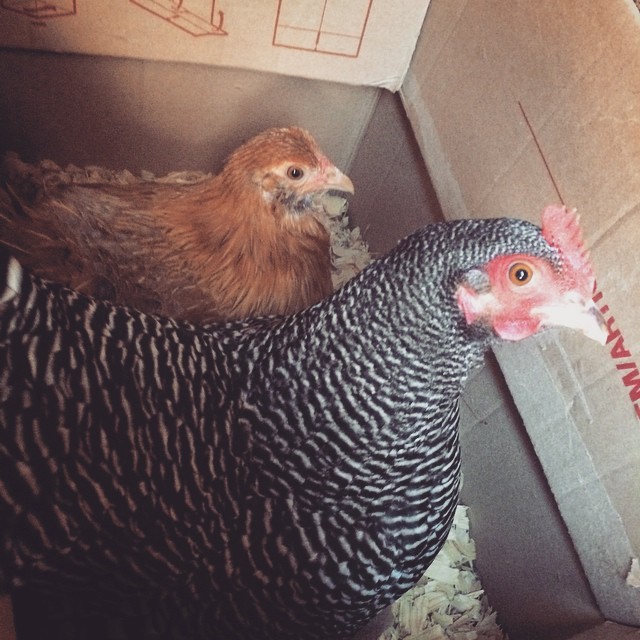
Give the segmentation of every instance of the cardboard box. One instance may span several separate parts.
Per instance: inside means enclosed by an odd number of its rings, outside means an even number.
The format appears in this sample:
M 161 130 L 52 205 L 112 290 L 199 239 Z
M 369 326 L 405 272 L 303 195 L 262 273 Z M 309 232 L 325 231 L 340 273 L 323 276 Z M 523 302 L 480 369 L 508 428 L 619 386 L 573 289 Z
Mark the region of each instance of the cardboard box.
M 259 0 L 131 0 L 119 3 L 85 2 L 78 0 L 56 0 L 44 3 L 31 0 L 4 0 L 0 5 L 0 44 L 11 47 L 179 62 L 189 62 L 286 74 L 302 77 L 398 89 L 407 70 L 428 4 L 423 0 L 404 0 L 392 4 L 371 0 L 278 0 L 274 2 Z
M 502 346 L 470 383 L 463 406 L 464 500 L 469 506 L 483 584 L 512 639 L 640 637 L 640 631 L 622 625 L 640 625 L 640 588 L 633 586 L 632 561 L 640 555 L 640 312 L 635 301 L 639 284 L 640 110 L 640 14 L 631 0 L 536 0 L 432 0 L 420 31 L 428 2 L 353 2 L 346 18 L 339 4 L 321 3 L 337 12 L 319 20 L 314 2 L 207 0 L 122 2 L 115 10 L 67 0 L 39 4 L 22 0 L 0 2 L 0 44 L 12 48 L 0 51 L 0 149 L 13 148 L 27 156 L 160 172 L 185 168 L 213 170 L 239 141 L 270 125 L 298 124 L 311 129 L 329 156 L 354 179 L 357 190 L 351 206 L 351 219 L 362 227 L 375 251 L 387 250 L 398 237 L 441 216 L 422 163 L 427 167 L 446 218 L 512 215 L 537 221 L 545 204 L 562 201 L 579 209 L 599 280 L 596 296 L 613 329 L 607 349 L 572 334 L 551 333 L 516 346 Z M 345 29 L 323 28 L 336 19 Z M 398 97 L 378 88 L 401 89 Z
M 630 625 L 640 625 L 640 591 L 629 574 L 640 551 L 640 373 L 640 310 L 635 300 L 639 282 L 640 259 L 635 248 L 640 237 L 640 173 L 637 168 L 640 149 L 640 60 L 635 53 L 640 46 L 640 13 L 630 0 L 580 2 L 433 1 L 413 61 L 401 92 L 446 217 L 527 215 L 536 220 L 545 203 L 560 201 L 579 209 L 599 280 L 596 298 L 613 329 L 606 350 L 576 336 L 553 333 L 514 347 L 507 345 L 496 350 L 498 362 L 570 536 L 600 612 L 608 619 Z M 546 608 L 568 599 L 559 592 L 571 585 L 537 580 L 535 565 L 518 565 L 519 579 L 537 582 L 537 593 L 548 592 Z M 527 591 L 512 582 L 509 586 L 514 619 Z M 518 508 L 494 504 L 491 519 L 507 518 Z M 479 548 L 505 544 L 489 535 L 478 541 Z M 497 442 L 493 462 L 506 465 Z M 551 521 L 548 517 L 530 532 L 533 537 Z

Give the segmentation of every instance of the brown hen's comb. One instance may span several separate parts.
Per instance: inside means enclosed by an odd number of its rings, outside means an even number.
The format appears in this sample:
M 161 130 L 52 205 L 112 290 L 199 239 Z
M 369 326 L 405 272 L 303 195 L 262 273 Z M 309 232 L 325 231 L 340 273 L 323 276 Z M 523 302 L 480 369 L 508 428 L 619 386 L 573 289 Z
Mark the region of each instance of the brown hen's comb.
M 542 234 L 549 244 L 558 249 L 561 255 L 564 269 L 568 271 L 577 284 L 584 286 L 587 290 L 592 291 L 595 284 L 595 275 L 586 249 L 584 245 L 582 233 L 579 223 L 579 215 L 575 209 L 570 210 L 563 205 L 548 205 L 542 213 Z

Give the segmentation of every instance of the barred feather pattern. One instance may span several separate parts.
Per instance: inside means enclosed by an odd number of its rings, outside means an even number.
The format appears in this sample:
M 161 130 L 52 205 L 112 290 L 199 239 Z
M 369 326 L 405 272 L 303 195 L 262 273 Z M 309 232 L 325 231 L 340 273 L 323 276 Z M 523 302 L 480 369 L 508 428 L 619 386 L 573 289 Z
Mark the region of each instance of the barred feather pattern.
M 118 607 L 136 601 L 158 613 L 162 629 L 152 637 L 239 639 L 347 639 L 373 615 L 413 585 L 442 546 L 451 524 L 459 487 L 458 400 L 469 369 L 479 364 L 492 338 L 487 329 L 466 326 L 454 301 L 455 285 L 466 272 L 503 253 L 530 253 L 557 262 L 557 256 L 534 225 L 521 221 L 500 219 L 432 225 L 406 239 L 388 256 L 372 264 L 330 298 L 294 316 L 198 327 L 113 306 L 30 276 L 13 258 L 3 255 L 0 301 L 0 530 L 2 575 L 8 587 L 30 584 L 73 590 Z

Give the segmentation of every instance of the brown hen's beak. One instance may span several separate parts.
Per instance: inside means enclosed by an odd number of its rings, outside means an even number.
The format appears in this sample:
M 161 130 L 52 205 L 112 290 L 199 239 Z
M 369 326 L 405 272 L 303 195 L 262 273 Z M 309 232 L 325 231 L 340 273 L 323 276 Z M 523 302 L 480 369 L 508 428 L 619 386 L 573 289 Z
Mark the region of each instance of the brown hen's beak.
M 549 327 L 565 327 L 576 330 L 604 345 L 609 334 L 609 330 L 605 318 L 591 299 L 590 299 L 586 301 L 568 301 L 563 304 L 553 304 L 546 306 L 538 307 L 534 312 L 542 317 L 542 325 Z
M 354 186 L 350 178 L 336 167 L 332 166 L 323 171 L 313 183 L 308 185 L 309 191 L 335 191 L 354 194 Z

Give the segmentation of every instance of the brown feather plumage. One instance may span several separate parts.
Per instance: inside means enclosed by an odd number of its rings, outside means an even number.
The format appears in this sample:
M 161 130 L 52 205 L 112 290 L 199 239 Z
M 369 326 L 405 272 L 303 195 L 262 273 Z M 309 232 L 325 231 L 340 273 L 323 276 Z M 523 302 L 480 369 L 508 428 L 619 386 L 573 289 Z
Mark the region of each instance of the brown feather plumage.
M 4 161 L 4 190 L 0 190 L 0 242 L 10 247 L 25 266 L 44 277 L 99 297 L 144 310 L 200 323 L 255 315 L 293 313 L 321 299 L 332 290 L 329 236 L 320 218 L 320 196 L 330 190 L 352 192 L 352 183 L 324 155 L 308 132 L 294 128 L 270 129 L 253 138 L 233 152 L 218 175 L 194 184 L 179 185 L 140 181 L 130 184 L 52 184 L 43 180 L 37 169 L 10 156 Z

